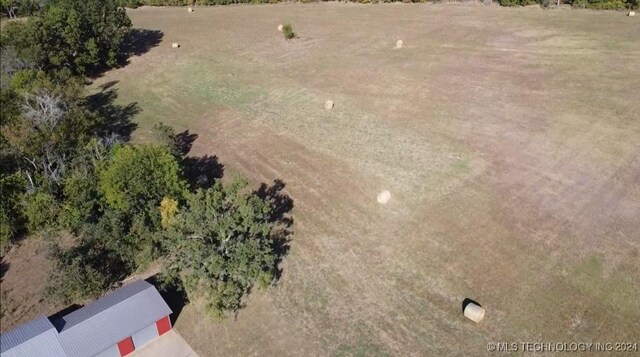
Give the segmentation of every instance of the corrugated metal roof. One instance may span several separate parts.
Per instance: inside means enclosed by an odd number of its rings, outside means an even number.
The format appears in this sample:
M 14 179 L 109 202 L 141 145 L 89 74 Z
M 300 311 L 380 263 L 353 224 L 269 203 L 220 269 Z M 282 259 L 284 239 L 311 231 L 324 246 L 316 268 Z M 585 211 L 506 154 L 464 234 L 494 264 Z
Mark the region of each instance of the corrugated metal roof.
M 10 331 L 0 334 L 0 350 L 2 357 L 50 356 L 53 357 L 67 357 L 58 338 L 58 334 L 54 326 L 46 317 L 41 316 L 20 326 Z
M 69 357 L 84 357 L 94 355 L 113 345 L 172 312 L 153 285 L 143 280 L 139 280 L 123 287 L 53 322 L 58 329 L 59 333 L 58 337 L 65 351 Z

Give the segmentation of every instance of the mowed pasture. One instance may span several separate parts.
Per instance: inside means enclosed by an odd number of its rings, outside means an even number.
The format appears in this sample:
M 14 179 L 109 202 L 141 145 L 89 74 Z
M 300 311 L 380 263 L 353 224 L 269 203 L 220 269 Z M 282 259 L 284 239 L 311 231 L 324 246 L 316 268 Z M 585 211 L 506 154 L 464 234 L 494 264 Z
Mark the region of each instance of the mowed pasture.
M 193 153 L 219 156 L 227 175 L 242 173 L 257 183 L 281 179 L 294 201 L 294 235 L 279 284 L 269 292 L 256 292 L 236 318 L 220 323 L 209 321 L 196 306 L 187 306 L 178 318 L 176 328 L 202 355 L 476 355 L 485 353 L 487 341 L 637 341 L 640 337 L 640 29 L 640 20 L 614 12 L 552 11 L 457 5 L 376 5 L 328 4 L 197 8 L 191 14 L 184 8 L 145 8 L 129 11 L 135 27 L 163 31 L 160 45 L 96 81 L 95 87 L 114 81 L 122 104 L 138 102 L 138 140 L 144 140 L 155 122 L 161 121 L 198 135 Z M 462 317 L 463 298 L 475 299 L 487 309 L 486 319 L 478 325 Z M 290 22 L 299 38 L 286 42 L 276 26 Z M 387 205 L 377 204 L 376 195 L 386 188 L 393 196 Z M 331 111 L 323 107 L 328 98 L 336 103 Z M 405 46 L 393 49 L 400 38 Z
M 136 28 L 162 31 L 160 44 L 94 81 L 93 91 L 108 86 L 117 92 L 119 105 L 138 104 L 136 140 L 148 140 L 154 123 L 163 122 L 198 135 L 192 154 L 218 156 L 226 175 L 243 174 L 255 184 L 281 179 L 294 202 L 292 243 L 278 284 L 268 291 L 254 291 L 237 316 L 218 323 L 209 319 L 196 304 L 188 305 L 179 314 L 175 328 L 202 356 L 263 355 L 373 356 L 486 355 L 487 342 L 640 342 L 640 18 L 625 17 L 621 12 L 562 11 L 455 4 L 425 5 L 396 4 L 372 5 L 327 3 L 197 8 L 143 8 L 127 11 Z M 476 299 L 488 312 L 479 325 L 463 318 L 461 307 L 464 298 Z M 290 22 L 299 38 L 286 42 L 276 26 Z M 382 190 L 390 190 L 391 200 L 383 206 L 375 199 Z M 336 103 L 331 111 L 324 108 L 326 99 Z M 394 49 L 397 40 L 403 40 L 402 48 Z

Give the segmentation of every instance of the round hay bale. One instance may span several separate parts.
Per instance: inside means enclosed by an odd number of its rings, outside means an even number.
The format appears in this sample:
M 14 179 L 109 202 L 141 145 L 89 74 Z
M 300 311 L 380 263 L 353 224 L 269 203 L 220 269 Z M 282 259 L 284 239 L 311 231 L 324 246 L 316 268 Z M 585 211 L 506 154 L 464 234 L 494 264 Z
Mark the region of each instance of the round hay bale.
M 396 48 L 402 48 L 403 44 L 403 41 L 402 40 L 398 40 L 396 43 Z
M 377 197 L 377 201 L 381 204 L 385 204 L 389 201 L 391 197 L 391 193 L 389 191 L 385 190 L 382 190 Z
M 172 43 L 172 48 L 175 49 L 179 48 L 181 46 L 177 43 Z
M 194 11 L 195 10 L 191 7 L 188 7 L 188 12 L 190 13 Z
M 324 105 L 325 109 L 330 110 L 334 107 L 334 102 L 331 100 L 327 100 Z
M 278 31 L 282 32 L 283 30 L 283 25 L 281 24 L 280 23 L 277 27 Z
M 635 16 L 635 11 L 629 11 L 628 16 L 633 17 L 631 16 Z
M 478 323 L 484 318 L 485 314 L 485 309 L 478 305 L 474 303 L 468 303 L 464 310 L 464 316 L 473 321 L 477 323 Z

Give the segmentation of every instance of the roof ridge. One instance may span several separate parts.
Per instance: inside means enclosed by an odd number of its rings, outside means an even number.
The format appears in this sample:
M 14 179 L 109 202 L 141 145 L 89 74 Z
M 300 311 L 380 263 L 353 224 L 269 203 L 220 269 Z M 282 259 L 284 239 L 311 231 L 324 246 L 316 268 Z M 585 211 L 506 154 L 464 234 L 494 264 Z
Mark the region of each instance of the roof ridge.
M 64 330 L 64 325 L 61 330 L 60 332 L 59 330 L 57 335 L 59 335 L 63 332 L 69 331 L 73 329 L 89 319 L 102 314 L 110 308 L 106 308 L 95 314 L 70 327 L 66 330 Z M 127 299 L 136 296 L 145 291 L 151 287 L 155 288 L 153 285 L 147 282 L 149 285 L 134 294 L 130 295 Z M 98 299 L 93 301 L 92 303 L 94 303 L 110 294 L 106 294 L 104 295 Z M 111 292 L 112 293 L 114 293 L 123 287 L 120 287 L 120 288 Z M 137 282 L 134 282 L 126 286 L 130 286 Z M 119 304 L 123 302 L 124 300 L 117 303 Z M 66 315 L 62 317 L 63 320 L 65 316 L 69 316 L 67 315 Z M 75 311 L 79 311 L 81 309 L 79 309 Z M 143 281 L 145 280 L 141 280 L 139 281 Z M 116 305 L 111 305 L 114 306 Z

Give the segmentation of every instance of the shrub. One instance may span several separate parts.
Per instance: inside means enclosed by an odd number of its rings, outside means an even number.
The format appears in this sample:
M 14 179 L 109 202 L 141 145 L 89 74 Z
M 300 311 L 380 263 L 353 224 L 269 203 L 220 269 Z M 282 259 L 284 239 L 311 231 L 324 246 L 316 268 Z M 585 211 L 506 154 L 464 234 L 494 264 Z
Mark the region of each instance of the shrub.
M 0 201 L 0 254 L 11 244 L 15 237 L 23 231 L 24 225 L 24 218 L 22 212 L 23 209 L 21 200 L 23 195 L 23 183 L 20 174 L 16 173 L 11 175 L 0 175 L 0 191 L 3 197 Z
M 119 253 L 109 248 L 101 236 L 96 225 L 88 230 L 77 245 L 68 249 L 63 249 L 55 242 L 49 241 L 47 255 L 54 265 L 45 292 L 45 296 L 67 303 L 84 300 L 88 298 L 94 298 L 103 292 L 116 282 L 131 273 L 131 266 L 122 260 Z
M 292 39 L 296 37 L 296 35 L 292 28 L 293 27 L 289 24 L 285 24 L 283 27 L 283 35 L 286 40 Z
M 59 208 L 58 202 L 56 201 L 55 197 L 48 193 L 44 192 L 37 192 L 29 197 L 27 205 L 26 214 L 28 221 L 28 226 L 31 231 L 35 231 L 52 227 L 56 225 Z
M 136 0 L 117 0 L 117 5 L 120 7 L 132 8 L 136 8 L 140 6 L 140 1 Z

